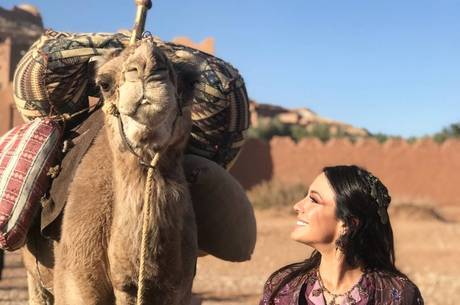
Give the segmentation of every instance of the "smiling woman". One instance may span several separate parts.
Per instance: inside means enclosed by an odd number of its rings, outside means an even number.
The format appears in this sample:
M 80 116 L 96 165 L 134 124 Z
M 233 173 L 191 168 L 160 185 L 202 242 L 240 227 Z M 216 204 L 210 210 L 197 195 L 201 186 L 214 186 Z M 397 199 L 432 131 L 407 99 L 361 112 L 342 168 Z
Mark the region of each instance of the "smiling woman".
M 387 211 L 391 199 L 386 188 L 381 181 L 369 172 L 359 167 L 353 165 L 326 167 L 314 180 L 306 196 L 294 205 L 294 209 L 297 213 L 297 223 L 291 234 L 291 239 L 314 248 L 312 255 L 304 261 L 286 266 L 273 273 L 266 282 L 262 299 L 259 305 L 289 305 L 297 304 L 320 305 L 345 305 L 349 304 L 364 305 L 398 304 L 417 305 L 423 304 L 423 300 L 417 287 L 402 273 L 395 266 L 393 234 Z

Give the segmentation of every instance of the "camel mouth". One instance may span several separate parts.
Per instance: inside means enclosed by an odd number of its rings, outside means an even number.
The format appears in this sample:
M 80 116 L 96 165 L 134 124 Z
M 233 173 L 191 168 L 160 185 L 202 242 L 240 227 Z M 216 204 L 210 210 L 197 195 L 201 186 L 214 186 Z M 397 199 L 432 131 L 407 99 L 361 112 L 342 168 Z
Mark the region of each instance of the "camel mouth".
M 150 128 L 149 124 L 138 119 L 136 115 L 132 115 L 122 114 L 121 112 L 119 120 L 120 119 L 121 120 L 124 130 L 124 131 L 128 137 L 134 132 L 139 133 L 149 133 L 150 129 Z
M 153 101 L 147 98 L 144 98 L 131 109 L 131 111 L 126 111 L 120 110 L 120 115 L 128 121 L 135 121 L 137 124 L 142 125 L 149 129 L 156 129 L 159 125 L 164 124 L 168 117 L 168 115 L 166 107 L 162 107 Z
M 163 115 L 153 120 L 143 120 L 135 116 L 120 114 L 120 119 L 122 123 L 123 132 L 124 136 L 133 148 L 142 148 L 149 147 L 152 149 L 156 149 L 163 146 L 169 140 L 171 131 L 168 123 L 167 125 L 168 116 Z

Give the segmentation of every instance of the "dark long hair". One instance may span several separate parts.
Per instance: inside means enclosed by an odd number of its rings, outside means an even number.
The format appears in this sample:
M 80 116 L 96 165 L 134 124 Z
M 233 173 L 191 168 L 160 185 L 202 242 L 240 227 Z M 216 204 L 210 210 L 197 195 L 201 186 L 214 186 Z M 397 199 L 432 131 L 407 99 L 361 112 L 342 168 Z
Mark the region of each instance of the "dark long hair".
M 388 206 L 391 200 L 387 189 L 380 180 L 364 169 L 352 164 L 351 166 L 341 166 L 325 167 L 323 171 L 336 195 L 336 217 L 344 222 L 347 228 L 346 232 L 338 239 L 337 246 L 344 254 L 347 264 L 353 267 L 359 266 L 368 271 L 373 270 L 383 271 L 400 276 L 404 276 L 395 266 L 393 233 L 387 212 Z M 321 254 L 316 250 L 304 261 L 288 265 L 278 270 L 269 277 L 269 283 L 280 273 L 288 273 L 277 282 L 268 303 L 273 305 L 274 298 L 285 285 L 297 277 L 310 271 L 319 266 L 321 259 Z

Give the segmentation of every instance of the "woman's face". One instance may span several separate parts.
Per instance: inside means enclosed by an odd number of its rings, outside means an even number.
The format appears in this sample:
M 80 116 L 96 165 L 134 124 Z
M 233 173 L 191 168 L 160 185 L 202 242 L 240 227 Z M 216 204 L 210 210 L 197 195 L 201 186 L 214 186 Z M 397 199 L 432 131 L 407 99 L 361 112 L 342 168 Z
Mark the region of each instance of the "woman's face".
M 343 228 L 343 222 L 337 219 L 335 213 L 336 207 L 334 191 L 330 185 L 328 180 L 324 173 L 320 173 L 314 180 L 309 189 L 307 196 L 295 204 L 293 208 L 297 213 L 297 223 L 295 228 L 291 234 L 291 238 L 296 241 L 306 244 L 313 247 L 318 250 L 327 248 L 331 246 L 335 248 L 335 242 L 342 232 Z

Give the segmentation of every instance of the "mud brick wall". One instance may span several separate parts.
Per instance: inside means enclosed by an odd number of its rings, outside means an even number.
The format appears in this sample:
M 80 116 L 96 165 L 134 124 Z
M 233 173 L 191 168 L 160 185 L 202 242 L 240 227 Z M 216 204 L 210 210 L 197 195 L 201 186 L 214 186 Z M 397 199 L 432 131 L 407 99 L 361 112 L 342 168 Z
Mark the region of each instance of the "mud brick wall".
M 449 140 L 441 144 L 436 143 L 429 139 L 423 139 L 411 144 L 403 140 L 389 140 L 382 144 L 373 139 L 364 139 L 353 143 L 345 139 L 336 139 L 323 143 L 317 139 L 305 139 L 297 143 L 288 138 L 275 138 L 269 143 L 265 143 L 259 140 L 253 139 L 248 140 L 231 172 L 242 184 L 247 189 L 265 180 L 276 179 L 286 183 L 302 183 L 309 185 L 324 166 L 342 164 L 356 164 L 366 168 L 382 179 L 388 187 L 393 198 L 398 201 L 427 204 L 460 204 L 460 140 Z

